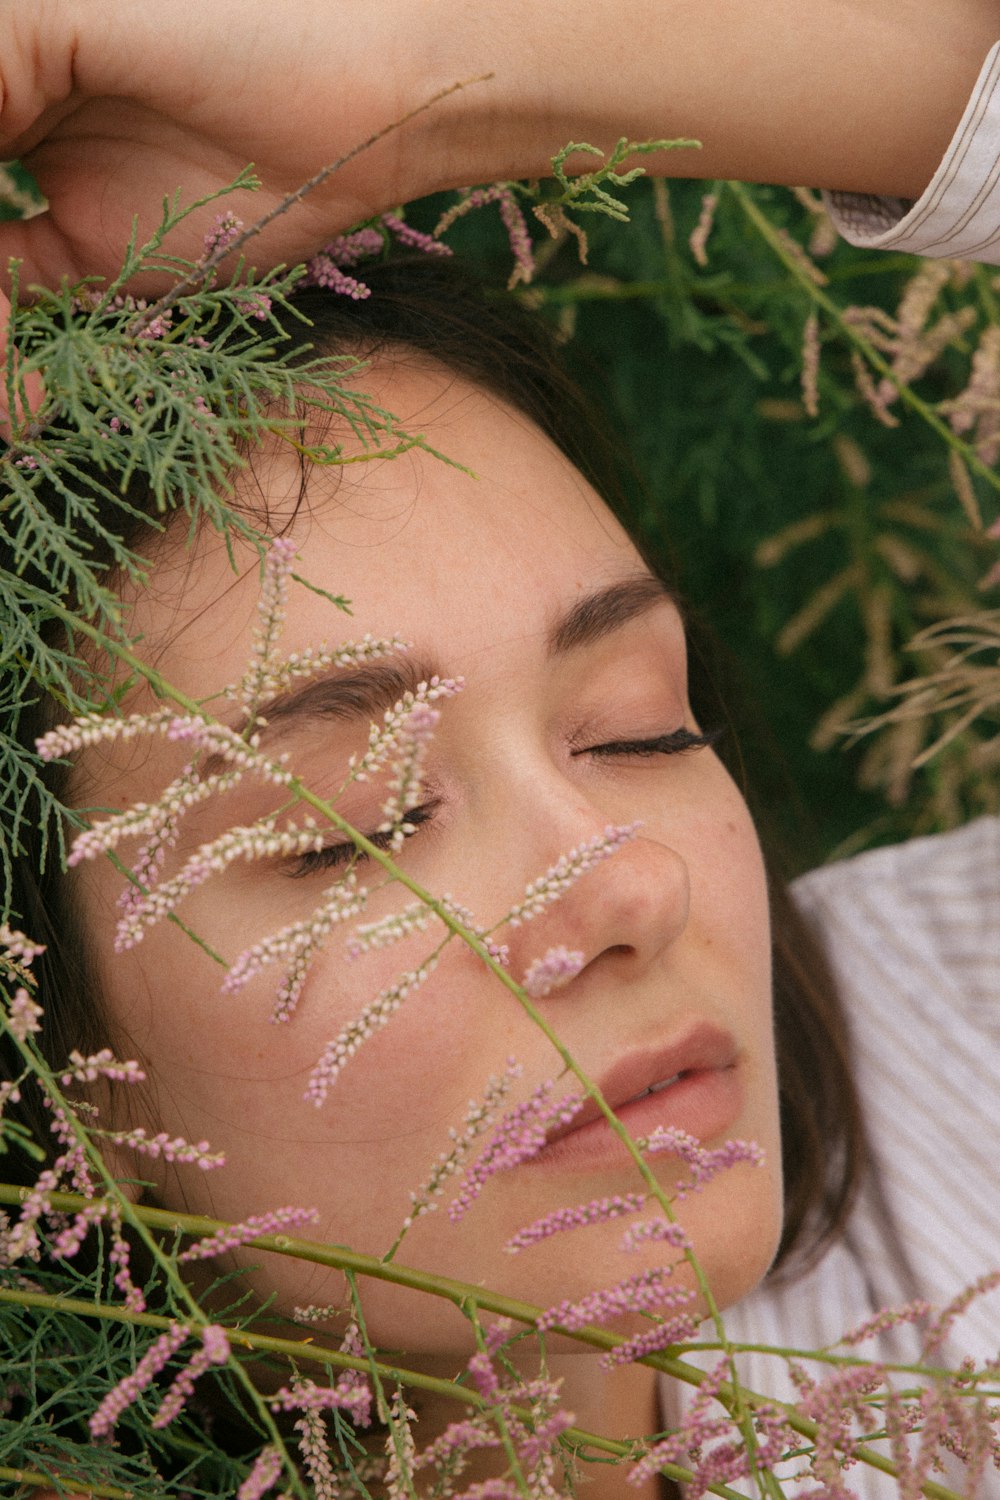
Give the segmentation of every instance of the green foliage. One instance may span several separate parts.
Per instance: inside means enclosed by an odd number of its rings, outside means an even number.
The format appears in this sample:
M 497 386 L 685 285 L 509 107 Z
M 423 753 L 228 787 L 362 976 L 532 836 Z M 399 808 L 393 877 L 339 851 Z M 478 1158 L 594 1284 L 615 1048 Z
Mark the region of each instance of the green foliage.
M 0 463 L 0 697 L 11 729 L 0 740 L 0 910 L 7 906 L 10 857 L 21 845 L 25 827 L 58 832 L 60 809 L 38 774 L 37 760 L 16 743 L 20 711 L 37 696 L 37 683 L 75 714 L 107 692 L 109 667 L 100 650 L 128 640 L 118 590 L 107 582 L 110 568 L 141 584 L 162 521 L 148 516 L 148 545 L 140 552 L 120 542 L 121 518 L 140 514 L 149 495 L 160 517 L 181 510 L 191 523 L 253 538 L 255 527 L 228 502 L 233 475 L 266 430 L 301 450 L 306 412 L 318 427 L 335 415 L 367 450 L 403 449 L 415 442 L 358 386 L 364 365 L 350 356 L 312 360 L 284 353 L 287 337 L 275 319 L 302 275 L 302 268 L 255 275 L 241 259 L 223 284 L 217 284 L 213 258 L 196 263 L 172 257 L 163 245 L 172 228 L 195 207 L 166 203 L 161 224 L 145 245 L 130 244 L 121 273 L 110 285 L 33 289 L 30 302 L 22 301 L 15 270 L 14 309 L 4 358 L 9 407 L 28 412 L 27 383 L 33 372 L 44 372 L 45 396 L 41 411 L 24 414 Z M 177 279 L 170 294 L 149 306 L 121 292 L 134 275 L 165 268 Z M 314 462 L 340 462 L 340 449 L 313 443 L 308 452 Z M 42 489 L 57 503 L 39 503 Z M 253 185 L 248 173 L 233 187 Z
M 43 212 L 47 206 L 46 201 L 33 177 L 18 161 L 0 163 L 0 222 L 31 218 Z

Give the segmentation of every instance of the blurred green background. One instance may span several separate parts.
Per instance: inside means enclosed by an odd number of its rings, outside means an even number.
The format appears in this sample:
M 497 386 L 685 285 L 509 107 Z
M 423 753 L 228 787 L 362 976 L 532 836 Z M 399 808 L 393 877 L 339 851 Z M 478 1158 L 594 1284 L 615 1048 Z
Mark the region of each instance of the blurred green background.
M 997 588 L 977 587 L 996 560 L 1000 547 L 970 522 L 949 474 L 947 442 L 920 413 L 891 405 L 887 427 L 858 392 L 845 330 L 820 307 L 819 415 L 807 415 L 801 384 L 803 330 L 817 295 L 840 309 L 876 307 L 892 318 L 922 261 L 853 248 L 835 238 L 816 198 L 789 190 L 641 180 L 627 190 L 629 226 L 588 215 L 589 261 L 581 267 L 573 237 L 554 242 L 525 208 L 539 260 L 538 276 L 521 293 L 558 322 L 575 372 L 615 425 L 633 460 L 649 535 L 667 540 L 685 596 L 719 641 L 712 670 L 732 708 L 754 809 L 784 848 L 791 873 L 856 849 L 942 828 L 997 806 L 996 713 L 987 707 L 975 724 L 917 771 L 910 760 L 943 729 L 940 714 L 850 743 L 838 726 L 890 706 L 892 684 L 939 665 L 940 653 L 905 650 L 918 629 L 997 604 Z M 966 387 L 979 339 L 998 318 L 993 269 L 948 264 L 919 333 L 934 345 L 938 319 L 963 323 L 912 385 L 931 414 Z M 501 283 L 511 270 L 511 251 L 495 208 L 483 208 L 456 223 L 446 237 L 456 251 L 486 264 Z M 720 197 L 703 267 L 689 246 L 707 192 L 716 186 Z M 972 481 L 986 526 L 1000 510 L 995 486 L 980 476 Z M 408 206 L 410 221 L 430 230 L 449 197 Z M 797 245 L 811 252 L 811 267 L 798 264 Z

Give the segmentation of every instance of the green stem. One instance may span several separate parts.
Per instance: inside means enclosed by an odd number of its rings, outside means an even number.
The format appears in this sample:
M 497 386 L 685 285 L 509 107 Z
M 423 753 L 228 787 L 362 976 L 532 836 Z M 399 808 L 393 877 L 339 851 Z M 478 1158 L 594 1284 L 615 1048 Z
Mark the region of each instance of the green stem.
M 479 1308 L 533 1326 L 544 1309 L 471 1285 L 346 1249 L 280 1235 L 262 1235 L 250 1242 L 257 1248 L 373 1278 L 443 1298 L 462 1308 L 473 1302 Z M 151 1313 L 133 1314 L 118 1306 L 22 1290 L 0 1292 L 0 1301 L 163 1329 L 171 1325 L 171 1320 Z M 340 1368 L 368 1371 L 369 1360 L 318 1347 L 310 1342 L 282 1339 L 241 1329 L 226 1330 L 234 1346 Z M 228 1227 L 223 1221 L 132 1204 L 133 1217 L 149 1230 L 202 1237 Z M 379 1361 L 377 1368 L 380 1376 L 478 1407 L 483 1405 L 475 1392 L 463 1385 Z M 696 1387 L 704 1380 L 706 1372 L 678 1357 L 662 1352 L 642 1358 L 641 1363 Z M 781 1405 L 790 1428 L 812 1442 L 818 1436 L 818 1425 L 789 1406 L 757 1393 L 743 1392 L 750 1407 L 765 1403 Z M 632 1453 L 635 1446 L 571 1428 L 566 1431 L 567 1438 L 619 1457 Z M 612 1350 L 621 1339 L 601 1328 L 588 1327 L 576 1330 L 552 1330 L 600 1350 Z M 856 1459 L 893 1477 L 899 1477 L 895 1463 L 863 1445 L 856 1450 Z M 76 1194 L 53 1193 L 50 1200 L 55 1211 L 73 1213 L 90 1201 Z M 928 1500 L 962 1500 L 953 1490 L 929 1480 L 921 1487 Z M 17 1206 L 27 1194 L 28 1188 L 0 1183 L 0 1203 Z M 666 1467 L 665 1472 L 684 1483 L 692 1477 L 689 1471 Z M 724 1383 L 718 1392 L 723 1401 L 732 1401 L 733 1390 Z M 733 1498 L 733 1493 L 723 1486 L 710 1486 L 711 1492 Z M 201 1327 L 205 1321 L 199 1310 L 194 1326 Z M 802 1351 L 778 1351 L 801 1355 Z
M 990 485 L 994 492 L 1000 495 L 1000 474 L 982 461 L 971 446 L 960 439 L 923 399 L 901 380 L 884 357 L 859 330 L 846 321 L 841 308 L 815 283 L 782 243 L 780 236 L 755 201 L 746 186 L 731 180 L 727 186 L 751 222 L 790 274 L 807 293 L 814 305 L 822 310 L 838 330 L 879 374 L 890 381 L 899 393 L 901 401 L 918 415 L 970 468 Z

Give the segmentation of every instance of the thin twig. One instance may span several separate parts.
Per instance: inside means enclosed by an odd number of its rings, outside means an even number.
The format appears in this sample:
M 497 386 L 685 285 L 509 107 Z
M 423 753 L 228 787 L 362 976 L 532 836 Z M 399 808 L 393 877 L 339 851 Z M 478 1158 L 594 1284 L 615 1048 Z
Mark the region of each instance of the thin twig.
M 140 333 L 169 308 L 188 290 L 203 283 L 222 261 L 238 254 L 247 243 L 316 188 L 356 158 L 456 92 L 478 83 L 489 81 L 495 75 L 488 73 L 455 82 L 439 90 L 393 122 L 382 127 L 334 161 L 321 169 L 297 189 L 287 195 L 267 213 L 243 231 L 231 242 L 215 251 L 207 260 L 190 271 L 156 302 L 146 309 L 134 323 L 131 330 L 135 334 Z

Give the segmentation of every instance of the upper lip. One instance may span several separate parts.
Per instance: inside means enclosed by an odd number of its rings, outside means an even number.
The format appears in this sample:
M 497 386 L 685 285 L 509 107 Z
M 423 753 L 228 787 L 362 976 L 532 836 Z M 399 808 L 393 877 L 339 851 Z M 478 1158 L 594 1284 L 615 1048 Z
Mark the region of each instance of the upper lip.
M 662 1046 L 632 1051 L 617 1059 L 605 1072 L 593 1080 L 607 1104 L 616 1112 L 646 1091 L 681 1074 L 705 1070 L 725 1070 L 736 1065 L 739 1050 L 735 1038 L 724 1028 L 709 1022 L 698 1022 Z M 602 1118 L 604 1114 L 593 1097 L 588 1096 L 572 1120 L 556 1128 L 545 1137 L 548 1145 Z

